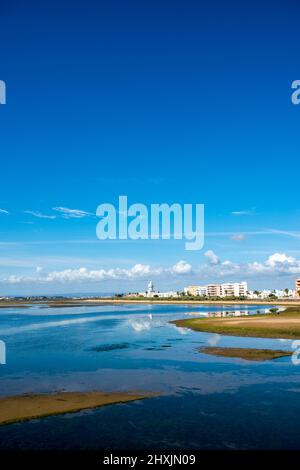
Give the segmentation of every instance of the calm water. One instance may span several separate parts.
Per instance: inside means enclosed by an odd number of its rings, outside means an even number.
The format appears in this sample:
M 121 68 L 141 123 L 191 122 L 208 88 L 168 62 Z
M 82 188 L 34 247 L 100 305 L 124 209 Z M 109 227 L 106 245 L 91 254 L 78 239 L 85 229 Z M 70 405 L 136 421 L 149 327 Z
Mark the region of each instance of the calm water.
M 243 360 L 209 356 L 197 352 L 199 347 L 208 345 L 290 349 L 291 341 L 284 340 L 227 337 L 177 328 L 168 321 L 195 315 L 255 313 L 261 307 L 180 306 L 138 305 L 110 306 L 106 305 L 101 307 L 54 308 L 32 307 L 28 309 L 1 309 L 0 314 L 0 338 L 7 344 L 7 365 L 0 367 L 0 395 L 4 396 L 30 392 L 93 390 L 148 390 L 161 392 L 161 396 L 134 403 L 110 406 L 104 408 L 0 427 L 0 448 L 92 448 L 101 449 L 122 448 L 249 449 L 300 448 L 300 366 L 293 366 L 289 357 L 273 361 L 252 363 Z

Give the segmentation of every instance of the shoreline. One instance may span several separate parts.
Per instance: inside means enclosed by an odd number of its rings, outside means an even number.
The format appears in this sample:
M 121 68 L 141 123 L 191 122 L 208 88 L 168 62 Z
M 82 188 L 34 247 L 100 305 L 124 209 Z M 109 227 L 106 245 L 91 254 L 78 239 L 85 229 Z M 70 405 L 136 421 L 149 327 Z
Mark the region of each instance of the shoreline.
M 139 300 L 127 299 L 88 298 L 84 299 L 73 299 L 51 300 L 0 300 L 0 308 L 27 308 L 31 305 L 41 305 L 47 307 L 59 308 L 93 306 L 100 306 L 110 304 L 114 305 L 115 304 L 133 304 L 160 305 L 213 305 L 240 305 L 249 306 L 253 305 L 264 306 L 272 305 L 285 306 L 300 306 L 300 300 L 278 300 L 274 299 L 270 300 L 192 300 L 153 300 L 143 299 Z

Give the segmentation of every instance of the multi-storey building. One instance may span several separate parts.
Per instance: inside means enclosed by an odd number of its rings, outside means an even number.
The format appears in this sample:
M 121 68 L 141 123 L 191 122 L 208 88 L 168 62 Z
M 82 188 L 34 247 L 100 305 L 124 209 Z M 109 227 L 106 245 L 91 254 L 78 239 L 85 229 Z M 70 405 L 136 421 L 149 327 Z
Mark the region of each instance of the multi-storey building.
M 247 295 L 247 284 L 246 282 L 243 282 L 239 283 L 232 283 L 222 284 L 221 287 L 221 292 L 222 290 L 221 296 L 224 297 L 246 297 Z
M 210 284 L 208 285 L 207 286 L 207 296 L 212 297 L 220 297 L 222 296 L 222 292 L 221 285 L 219 284 Z
M 205 286 L 189 286 L 185 288 L 184 289 L 185 294 L 195 296 L 206 296 L 207 294 L 207 287 Z
M 211 284 L 204 286 L 189 286 L 184 289 L 184 293 L 195 296 L 221 297 L 247 297 L 247 282 L 240 282 L 242 283 Z
M 198 287 L 200 286 L 194 286 L 190 285 L 192 286 L 188 286 L 185 288 L 184 289 L 185 294 L 195 296 L 199 295 L 198 294 Z

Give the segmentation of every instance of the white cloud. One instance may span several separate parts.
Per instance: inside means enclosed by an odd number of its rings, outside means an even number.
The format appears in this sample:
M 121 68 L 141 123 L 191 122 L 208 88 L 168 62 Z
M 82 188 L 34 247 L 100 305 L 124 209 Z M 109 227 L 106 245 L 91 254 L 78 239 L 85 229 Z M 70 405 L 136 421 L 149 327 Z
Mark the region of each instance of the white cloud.
M 150 265 L 147 265 L 138 264 L 134 265 L 131 271 L 133 275 L 146 275 L 150 273 Z
M 12 275 L 11 275 L 6 278 L 5 278 L 1 281 L 10 284 L 18 284 L 24 282 L 29 279 L 22 276 Z
M 67 269 L 60 271 L 53 271 L 46 273 L 40 268 L 35 269 L 37 273 L 35 277 L 28 277 L 12 275 L 2 280 L 2 282 L 6 282 L 10 284 L 14 284 L 26 282 L 41 283 L 61 282 L 59 283 L 90 281 L 93 282 L 108 280 L 133 280 L 147 278 L 150 276 L 155 276 L 163 272 L 163 268 L 152 268 L 148 265 L 137 264 L 128 269 L 118 268 L 90 270 L 85 267 L 77 268 L 79 269 Z
M 0 214 L 2 214 L 9 215 L 10 213 L 10 212 L 4 209 L 0 208 Z
M 95 215 L 89 212 L 77 209 L 72 209 L 64 207 L 54 207 L 53 210 L 58 212 L 63 215 L 61 216 L 64 218 L 70 219 L 71 218 L 82 218 L 91 216 Z
M 201 265 L 196 272 L 198 275 L 205 279 L 223 279 L 233 277 L 240 279 L 259 277 L 289 276 L 300 275 L 300 261 L 295 258 L 284 253 L 274 253 L 267 258 L 266 260 L 261 262 L 255 261 L 248 263 L 234 263 L 230 260 L 208 265 Z M 210 255 L 210 257 L 213 261 L 214 257 Z
M 177 274 L 190 274 L 192 271 L 192 266 L 188 263 L 182 260 L 173 265 L 171 269 L 172 273 Z
M 274 267 L 282 265 L 294 265 L 296 262 L 297 264 L 296 259 L 283 253 L 276 253 L 272 255 L 267 259 L 266 264 L 267 266 Z
M 45 219 L 55 219 L 57 218 L 56 215 L 50 215 L 42 214 L 41 212 L 37 211 L 25 210 L 24 213 L 29 214 L 35 217 Z
M 35 217 L 43 219 L 56 219 L 59 217 L 66 218 L 64 219 L 68 219 L 77 218 L 75 219 L 93 216 L 95 214 L 93 214 L 89 212 L 77 209 L 72 209 L 64 207 L 55 207 L 51 209 L 59 214 L 44 214 L 39 211 L 26 210 L 24 213 L 29 214 Z
M 215 281 L 256 279 L 260 278 L 265 279 L 269 277 L 284 277 L 288 276 L 293 277 L 300 275 L 300 261 L 295 258 L 284 253 L 275 253 L 271 255 L 263 261 L 255 261 L 247 263 L 235 263 L 230 260 L 221 261 L 213 251 L 209 250 L 205 255 L 209 262 L 193 268 L 190 264 L 182 260 L 169 267 L 155 266 L 138 263 L 129 268 L 123 268 L 115 267 L 107 269 L 89 269 L 85 267 L 52 271 L 48 272 L 44 269 L 37 267 L 33 276 L 19 276 L 14 274 L 0 279 L 0 283 L 15 284 L 37 284 L 95 282 L 108 281 L 147 281 L 153 278 L 160 279 L 162 282 L 170 280 L 170 275 L 179 280 L 184 275 L 187 279 L 191 278 L 195 282 L 199 283 L 204 281 L 211 282 Z
M 235 241 L 241 241 L 245 240 L 246 237 L 245 234 L 241 233 L 235 233 L 237 234 L 233 234 L 231 237 L 232 240 Z
M 208 258 L 210 264 L 213 265 L 217 265 L 219 263 L 219 259 L 217 255 L 211 250 L 209 250 L 204 253 L 204 256 Z
M 293 257 L 287 255 L 283 253 L 275 253 L 269 257 L 264 263 L 253 262 L 248 264 L 249 273 L 254 274 L 263 273 L 273 275 L 287 274 L 291 274 L 295 275 L 300 273 L 300 261 Z

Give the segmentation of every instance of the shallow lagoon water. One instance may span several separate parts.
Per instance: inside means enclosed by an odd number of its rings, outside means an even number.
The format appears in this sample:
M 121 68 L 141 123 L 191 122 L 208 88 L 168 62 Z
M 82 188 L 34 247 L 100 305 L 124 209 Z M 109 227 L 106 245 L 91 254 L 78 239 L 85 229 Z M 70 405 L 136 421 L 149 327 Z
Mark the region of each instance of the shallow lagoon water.
M 26 309 L 2 309 L 0 313 L 0 338 L 7 343 L 7 364 L 0 367 L 0 396 L 67 390 L 146 390 L 161 392 L 160 396 L 139 402 L 110 406 L 104 408 L 10 425 L 0 428 L 0 448 L 7 448 L 140 448 L 241 449 L 300 448 L 300 423 L 297 417 L 300 411 L 300 366 L 293 365 L 289 357 L 266 362 L 250 362 L 232 358 L 215 357 L 199 353 L 197 349 L 202 346 L 214 345 L 223 346 L 291 349 L 291 340 L 282 340 L 232 337 L 191 331 L 169 324 L 170 320 L 223 312 L 255 313 L 263 307 L 250 306 L 140 305 L 106 305 L 98 307 L 44 308 L 37 306 Z

